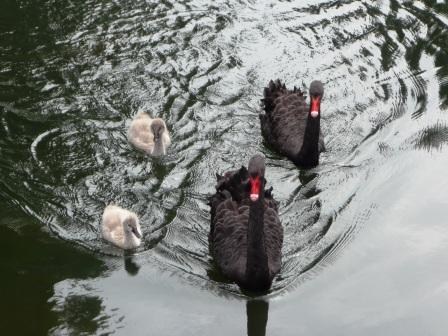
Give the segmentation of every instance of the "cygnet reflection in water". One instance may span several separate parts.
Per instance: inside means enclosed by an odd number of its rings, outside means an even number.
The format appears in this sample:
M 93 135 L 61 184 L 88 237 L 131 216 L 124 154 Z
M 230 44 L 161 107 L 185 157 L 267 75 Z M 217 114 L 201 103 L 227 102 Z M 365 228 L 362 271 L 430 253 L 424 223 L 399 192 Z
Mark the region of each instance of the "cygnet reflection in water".
M 131 255 L 125 255 L 124 260 L 124 266 L 127 273 L 131 276 L 133 276 L 137 275 L 139 271 L 141 266 L 135 261 L 133 256 Z
M 132 145 L 150 155 L 155 156 L 161 156 L 166 154 L 166 151 L 171 142 L 168 130 L 164 121 L 159 118 L 151 118 L 146 112 L 139 112 L 133 120 L 128 131 L 128 140 Z
M 110 205 L 105 208 L 102 219 L 102 225 L 101 229 L 103 238 L 123 249 L 132 249 L 138 247 L 141 242 L 142 234 L 137 215 L 133 212 L 114 205 Z

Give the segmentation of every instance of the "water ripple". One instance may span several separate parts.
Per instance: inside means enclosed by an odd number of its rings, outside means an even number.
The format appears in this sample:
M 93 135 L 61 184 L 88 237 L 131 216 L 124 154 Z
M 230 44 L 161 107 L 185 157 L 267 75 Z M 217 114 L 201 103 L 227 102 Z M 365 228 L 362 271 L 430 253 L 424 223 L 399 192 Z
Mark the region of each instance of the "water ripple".
M 371 178 L 387 160 L 402 151 L 442 148 L 447 141 L 446 118 L 443 114 L 448 104 L 447 25 L 446 13 L 438 13 L 421 2 L 331 1 L 327 0 L 295 2 L 219 1 L 213 4 L 205 1 L 105 1 L 88 0 L 72 15 L 65 14 L 70 2 L 47 1 L 44 8 L 37 8 L 33 24 L 19 32 L 12 26 L 3 34 L 0 44 L 0 197 L 34 216 L 61 238 L 78 243 L 99 253 L 117 255 L 121 253 L 99 239 L 98 227 L 105 204 L 118 203 L 140 214 L 145 241 L 137 253 L 147 262 L 196 286 L 210 289 L 221 295 L 240 295 L 236 286 L 227 283 L 217 274 L 208 252 L 209 211 L 206 198 L 214 189 L 214 174 L 246 164 L 252 153 L 263 152 L 267 157 L 267 177 L 280 204 L 280 212 L 285 231 L 284 266 L 273 287 L 273 295 L 287 290 L 314 276 L 338 257 L 362 229 L 371 213 L 378 211 L 361 190 L 371 185 Z M 305 90 L 312 79 L 321 79 L 326 85 L 322 124 L 327 146 L 321 166 L 311 171 L 300 171 L 289 162 L 264 146 L 260 135 L 258 117 L 263 86 L 274 77 L 284 79 L 288 86 L 297 85 Z M 166 119 L 173 141 L 167 156 L 161 159 L 151 159 L 136 151 L 127 143 L 126 130 L 133 116 L 141 109 Z M 11 48 L 13 38 L 30 42 L 19 50 Z M 45 41 L 33 42 L 32 36 L 46 36 Z

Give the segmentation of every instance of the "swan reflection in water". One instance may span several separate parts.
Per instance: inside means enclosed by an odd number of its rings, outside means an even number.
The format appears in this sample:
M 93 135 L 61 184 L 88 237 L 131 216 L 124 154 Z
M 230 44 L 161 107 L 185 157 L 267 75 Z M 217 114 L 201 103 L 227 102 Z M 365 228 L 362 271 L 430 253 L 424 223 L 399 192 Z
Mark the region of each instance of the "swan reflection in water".
M 246 305 L 247 321 L 247 336 L 266 336 L 266 329 L 268 318 L 269 302 L 261 299 L 253 299 L 247 301 Z

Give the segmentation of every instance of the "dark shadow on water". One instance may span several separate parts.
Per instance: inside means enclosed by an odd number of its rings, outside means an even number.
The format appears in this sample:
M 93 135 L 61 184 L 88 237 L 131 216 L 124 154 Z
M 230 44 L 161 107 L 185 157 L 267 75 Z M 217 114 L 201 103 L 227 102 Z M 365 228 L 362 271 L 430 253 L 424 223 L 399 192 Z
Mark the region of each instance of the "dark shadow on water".
M 134 276 L 138 274 L 139 271 L 141 266 L 136 262 L 134 257 L 132 256 L 127 256 L 125 253 L 124 260 L 124 266 L 126 271 L 130 276 Z
M 247 322 L 247 336 L 266 336 L 266 329 L 268 318 L 269 302 L 261 299 L 254 299 L 252 300 L 248 300 L 246 304 Z
M 0 304 L 1 327 L 3 335 L 46 335 L 50 329 L 58 325 L 61 320 L 61 316 L 53 310 L 54 306 L 49 301 L 53 294 L 55 284 L 68 278 L 85 279 L 100 276 L 105 269 L 104 264 L 90 253 L 82 249 L 50 236 L 36 221 L 23 214 L 21 211 L 4 205 L 3 201 L 0 196 L 0 259 L 1 271 L 0 286 L 2 294 L 2 304 Z M 88 304 L 92 309 L 86 310 L 82 309 L 87 315 L 77 324 L 79 333 L 95 331 L 95 326 L 90 323 L 82 323 L 97 315 L 100 304 L 89 299 L 80 299 L 77 301 L 83 305 Z M 75 300 L 70 302 L 71 312 L 74 308 Z
M 58 312 L 60 324 L 59 328 L 63 328 L 62 333 L 66 332 L 76 334 L 95 334 L 101 326 L 101 324 L 108 320 L 102 314 L 103 310 L 102 299 L 95 296 L 71 295 L 66 298 L 59 312 Z M 52 330 L 56 335 L 60 332 L 56 330 Z M 67 329 L 71 331 L 66 331 Z

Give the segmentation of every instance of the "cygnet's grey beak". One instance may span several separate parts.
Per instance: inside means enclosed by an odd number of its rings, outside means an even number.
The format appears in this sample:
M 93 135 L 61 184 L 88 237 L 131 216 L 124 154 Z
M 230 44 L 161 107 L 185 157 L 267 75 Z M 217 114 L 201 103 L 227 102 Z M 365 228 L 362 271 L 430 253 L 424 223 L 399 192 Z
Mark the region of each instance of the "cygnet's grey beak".
M 142 236 L 142 235 L 139 230 L 135 227 L 131 227 L 131 230 L 133 233 L 137 238 L 141 238 Z

